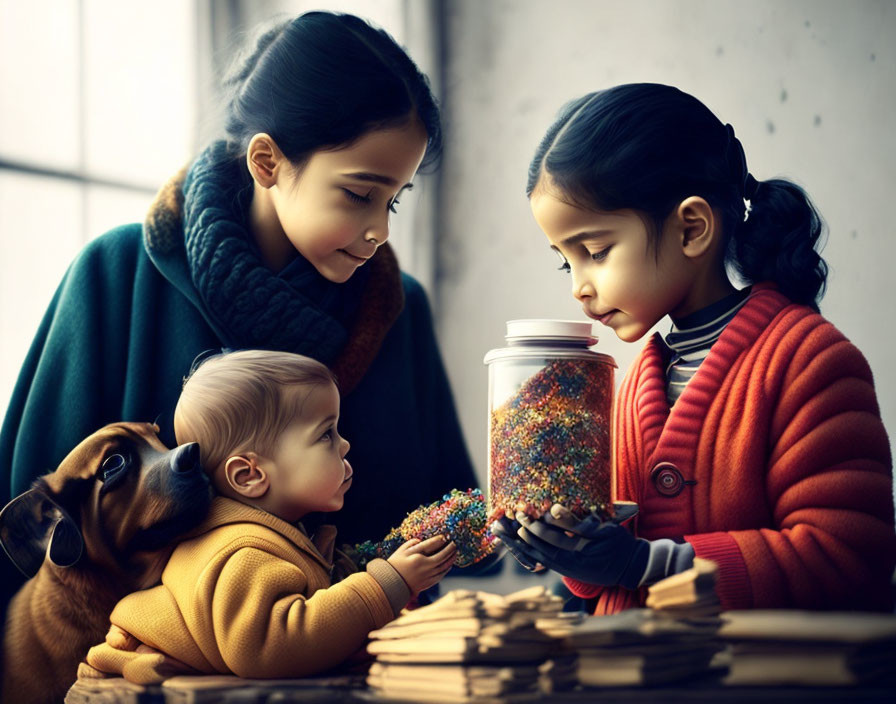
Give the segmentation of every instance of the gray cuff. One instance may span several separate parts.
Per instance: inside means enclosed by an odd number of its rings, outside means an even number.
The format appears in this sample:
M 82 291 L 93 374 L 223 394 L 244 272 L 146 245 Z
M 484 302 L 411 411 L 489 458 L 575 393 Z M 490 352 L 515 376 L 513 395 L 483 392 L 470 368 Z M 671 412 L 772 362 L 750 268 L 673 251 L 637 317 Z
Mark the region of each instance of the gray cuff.
M 386 594 L 395 615 L 397 616 L 410 600 L 411 594 L 409 587 L 395 568 L 384 559 L 377 558 L 370 561 L 366 566 L 366 570 L 378 583 Z
M 650 547 L 646 570 L 638 586 L 649 586 L 667 577 L 681 572 L 692 567 L 694 562 L 695 552 L 693 547 L 689 542 L 677 543 L 669 539 L 660 539 L 650 541 Z

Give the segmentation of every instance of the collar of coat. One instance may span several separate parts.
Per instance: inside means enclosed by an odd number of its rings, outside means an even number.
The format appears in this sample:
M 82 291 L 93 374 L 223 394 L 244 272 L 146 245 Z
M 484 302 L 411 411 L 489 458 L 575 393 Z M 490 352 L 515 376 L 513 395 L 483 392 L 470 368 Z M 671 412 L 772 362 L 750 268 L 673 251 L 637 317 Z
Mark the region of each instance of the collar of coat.
M 234 524 L 256 524 L 272 530 L 288 540 L 298 549 L 310 556 L 328 572 L 332 566 L 333 554 L 336 535 L 335 527 L 329 524 L 320 526 L 313 536 L 308 535 L 301 523 L 291 524 L 275 515 L 256 507 L 222 496 L 215 496 L 207 515 L 200 525 L 184 535 L 180 540 L 187 540 L 203 535 L 223 526 Z
M 147 253 L 162 275 L 198 307 L 224 346 L 235 349 L 258 348 L 283 350 L 308 355 L 328 365 L 337 377 L 343 397 L 356 387 L 375 358 L 386 334 L 405 306 L 398 261 L 388 243 L 381 246 L 367 264 L 344 285 L 326 281 L 301 257 L 278 275 L 269 270 L 261 260 L 241 216 L 241 191 L 246 184 L 239 174 L 240 162 L 232 158 L 223 142 L 214 143 L 191 166 L 180 171 L 159 191 L 144 224 L 144 242 Z

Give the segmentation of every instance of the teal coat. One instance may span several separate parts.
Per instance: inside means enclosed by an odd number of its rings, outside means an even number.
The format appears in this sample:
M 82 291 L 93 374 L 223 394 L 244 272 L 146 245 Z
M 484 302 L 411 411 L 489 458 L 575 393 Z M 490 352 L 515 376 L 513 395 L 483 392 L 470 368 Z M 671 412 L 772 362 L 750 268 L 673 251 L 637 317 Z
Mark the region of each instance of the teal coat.
M 182 383 L 197 355 L 211 349 L 246 347 L 213 322 L 192 283 L 183 256 L 151 257 L 144 244 L 143 227 L 137 224 L 120 227 L 91 242 L 70 266 L 45 315 L 18 378 L 0 434 L 0 506 L 29 487 L 34 478 L 53 469 L 80 440 L 112 421 L 156 421 L 162 429 L 161 440 L 171 447 L 175 443 L 171 420 Z M 363 377 L 341 403 L 340 433 L 351 441 L 350 456 L 356 475 L 342 511 L 326 518 L 337 525 L 342 543 L 381 538 L 419 504 L 432 502 L 451 489 L 477 486 L 436 342 L 430 309 L 423 289 L 411 276 L 400 274 L 405 303 Z M 16 572 L 9 561 L 2 560 L 0 576 L 5 587 Z

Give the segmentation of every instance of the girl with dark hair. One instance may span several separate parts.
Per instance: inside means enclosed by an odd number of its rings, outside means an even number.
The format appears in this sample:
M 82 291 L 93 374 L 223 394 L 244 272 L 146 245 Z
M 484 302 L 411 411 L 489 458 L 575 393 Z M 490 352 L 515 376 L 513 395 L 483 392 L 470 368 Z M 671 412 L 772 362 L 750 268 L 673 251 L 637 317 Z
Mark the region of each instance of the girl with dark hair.
M 828 270 L 816 250 L 822 228 L 820 218 L 800 187 L 783 179 L 759 181 L 749 172 L 743 148 L 732 127 L 721 123 L 700 101 L 672 87 L 635 83 L 592 93 L 566 106 L 541 143 L 530 166 L 527 190 L 533 214 L 572 279 L 572 292 L 588 316 L 610 327 L 623 341 L 637 341 L 666 314 L 673 320 L 669 335 L 653 335 L 622 381 L 615 413 L 615 499 L 638 503 L 637 534 L 598 513 L 579 519 L 558 504 L 538 520 L 503 518 L 493 529 L 523 564 L 534 569 L 540 564 L 562 574 L 569 589 L 603 614 L 643 604 L 647 586 L 690 567 L 696 557 L 714 560 L 719 568 L 718 592 L 723 608 L 892 609 L 891 578 L 896 563 L 891 456 L 868 365 L 861 353 L 817 311 Z M 727 273 L 733 270 L 747 286 L 736 289 Z
M 402 272 L 388 243 L 390 218 L 419 167 L 437 163 L 441 145 L 440 114 L 425 76 L 387 33 L 351 15 L 312 11 L 268 30 L 228 81 L 227 137 L 215 142 L 161 189 L 143 225 L 124 225 L 91 242 L 70 267 L 47 311 L 18 379 L 0 436 L 1 506 L 60 460 L 79 440 L 111 421 L 157 419 L 163 442 L 173 446 L 172 417 L 182 382 L 198 353 L 217 348 L 261 348 L 301 353 L 323 362 L 335 373 L 343 397 L 340 430 L 352 437 L 352 462 L 357 469 L 354 490 L 335 519 L 341 538 L 350 543 L 380 538 L 411 509 L 453 489 L 477 486 L 434 335 L 429 305 L 420 284 Z M 18 580 L 4 574 L 3 585 L 13 589 Z

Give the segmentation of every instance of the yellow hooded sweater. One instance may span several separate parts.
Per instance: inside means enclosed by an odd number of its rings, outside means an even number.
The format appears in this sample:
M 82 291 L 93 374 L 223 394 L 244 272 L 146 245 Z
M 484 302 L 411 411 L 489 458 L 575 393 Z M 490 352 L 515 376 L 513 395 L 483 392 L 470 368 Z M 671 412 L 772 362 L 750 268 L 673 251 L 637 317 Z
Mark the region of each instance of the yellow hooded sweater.
M 324 555 L 331 550 L 335 532 L 327 533 L 322 551 L 298 528 L 262 510 L 218 496 L 203 524 L 175 549 L 164 570 L 161 585 L 128 595 L 117 604 L 111 615 L 112 628 L 104 643 L 91 648 L 79 676 L 121 676 L 140 684 L 154 684 L 174 674 L 232 674 L 248 678 L 278 678 L 307 676 L 340 664 L 363 645 L 369 632 L 390 622 L 407 603 L 411 592 L 397 571 L 386 560 L 371 560 L 365 572 L 356 572 L 333 585 L 334 564 Z M 337 554 L 336 571 L 351 563 L 344 555 Z

